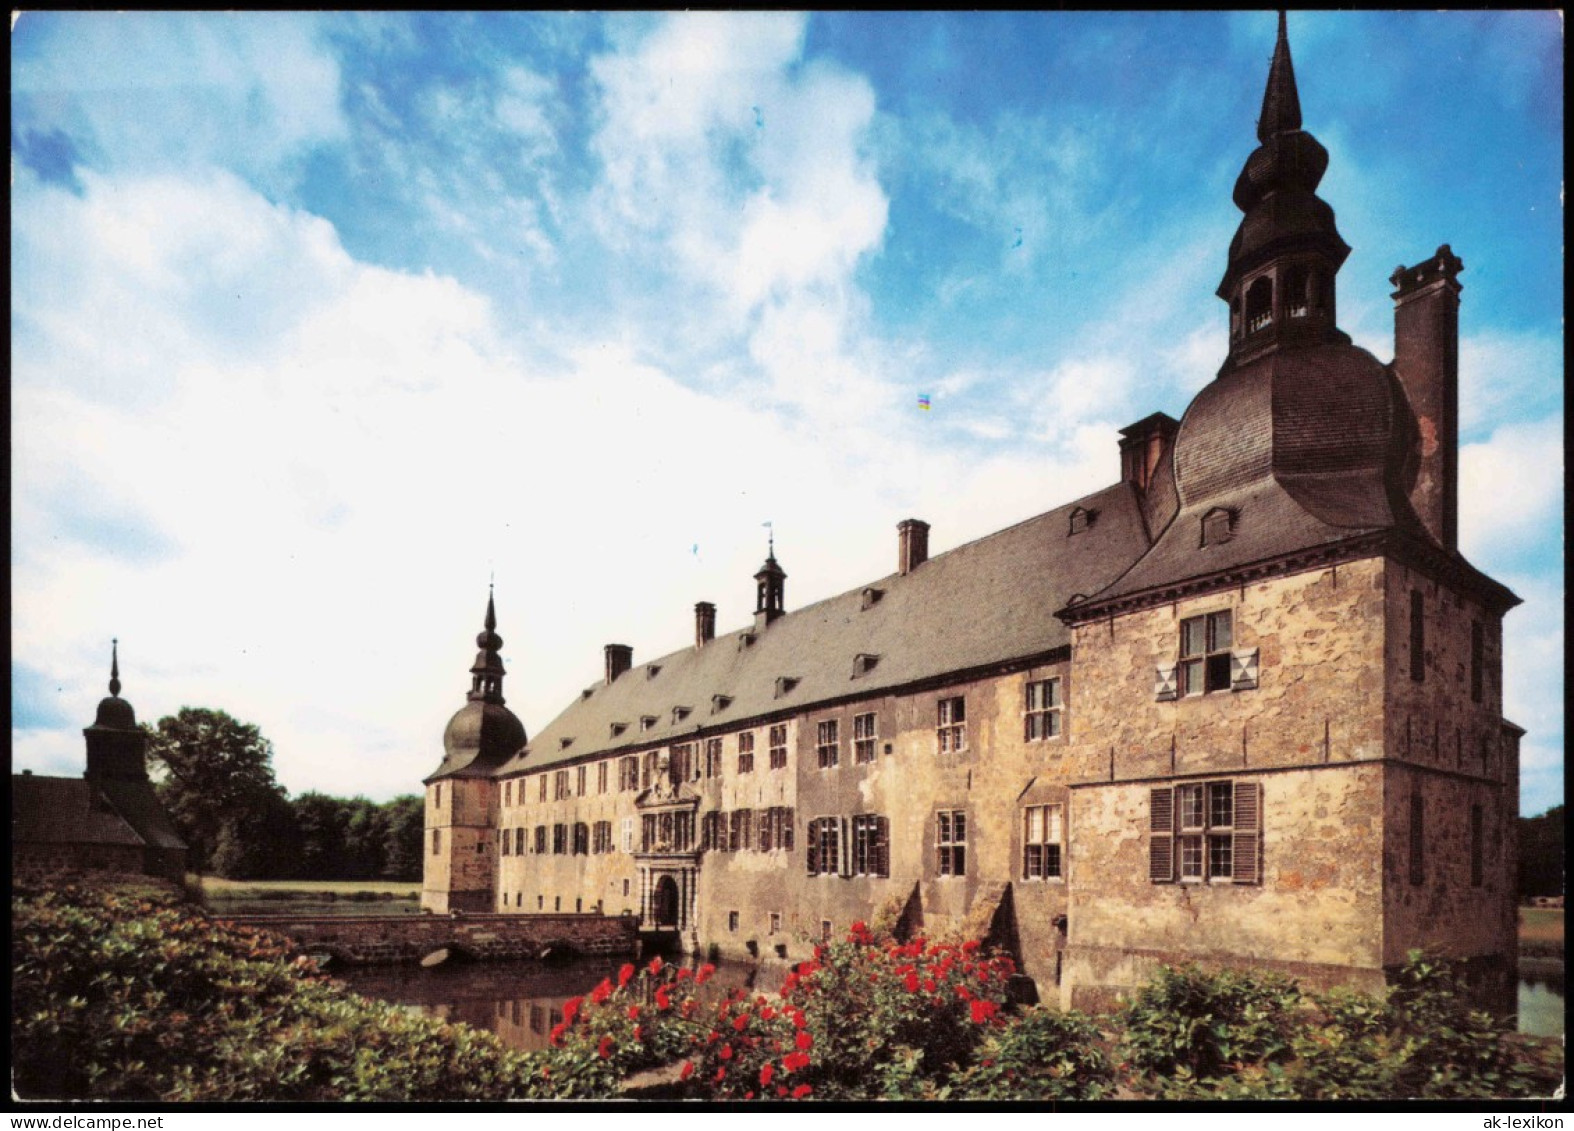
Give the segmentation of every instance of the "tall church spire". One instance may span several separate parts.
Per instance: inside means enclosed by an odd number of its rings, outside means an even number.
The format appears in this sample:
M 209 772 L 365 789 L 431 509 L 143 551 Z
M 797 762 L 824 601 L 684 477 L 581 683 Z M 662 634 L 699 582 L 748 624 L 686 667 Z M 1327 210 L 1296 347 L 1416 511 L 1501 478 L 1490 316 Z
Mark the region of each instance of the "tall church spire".
M 1275 134 L 1302 129 L 1301 111 L 1288 41 L 1286 12 L 1281 9 L 1278 19 L 1278 37 L 1263 101 L 1257 132 L 1259 140 L 1265 142 Z
M 1245 214 L 1230 247 L 1226 272 L 1217 292 L 1230 306 L 1230 351 L 1220 375 L 1281 348 L 1349 341 L 1336 328 L 1335 276 L 1350 250 L 1338 233 L 1332 209 L 1314 193 L 1328 165 L 1328 151 L 1302 128 L 1302 114 L 1290 50 L 1285 13 L 1280 12 L 1276 42 L 1256 130 L 1260 144 L 1248 158 L 1234 186 L 1233 201 Z
M 495 631 L 497 623 L 493 593 L 490 586 L 483 631 L 475 640 L 480 651 L 471 669 L 473 686 L 467 698 L 501 705 L 505 703 L 502 693 L 502 686 L 505 670 L 499 654 L 504 641 Z
M 119 697 L 121 686 L 118 670 L 118 638 L 112 638 L 112 665 L 110 681 L 108 687 L 112 697 Z

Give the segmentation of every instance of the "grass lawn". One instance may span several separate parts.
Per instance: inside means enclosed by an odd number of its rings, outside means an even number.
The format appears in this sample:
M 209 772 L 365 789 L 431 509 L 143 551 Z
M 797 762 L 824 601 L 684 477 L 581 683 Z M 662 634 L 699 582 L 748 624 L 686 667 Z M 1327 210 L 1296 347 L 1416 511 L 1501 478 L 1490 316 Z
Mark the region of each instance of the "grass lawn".
M 286 893 L 301 898 L 321 898 L 331 893 L 335 896 L 350 896 L 362 893 L 391 893 L 397 898 L 417 898 L 421 889 L 420 882 L 375 881 L 318 881 L 296 880 L 261 881 L 233 881 L 214 876 L 201 876 L 201 885 L 208 899 L 223 900 L 258 899 L 269 893 Z
M 1564 908 L 1538 908 L 1520 907 L 1519 912 L 1519 937 L 1522 953 L 1563 953 L 1565 918 Z

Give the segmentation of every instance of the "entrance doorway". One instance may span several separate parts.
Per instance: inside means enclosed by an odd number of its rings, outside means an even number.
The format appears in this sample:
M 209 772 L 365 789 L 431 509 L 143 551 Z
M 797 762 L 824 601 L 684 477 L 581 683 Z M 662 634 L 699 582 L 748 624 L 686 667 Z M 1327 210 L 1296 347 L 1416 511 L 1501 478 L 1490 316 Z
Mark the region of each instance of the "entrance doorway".
M 677 884 L 671 876 L 663 876 L 657 882 L 653 891 L 651 905 L 654 924 L 657 928 L 676 928 L 679 924 L 679 894 Z

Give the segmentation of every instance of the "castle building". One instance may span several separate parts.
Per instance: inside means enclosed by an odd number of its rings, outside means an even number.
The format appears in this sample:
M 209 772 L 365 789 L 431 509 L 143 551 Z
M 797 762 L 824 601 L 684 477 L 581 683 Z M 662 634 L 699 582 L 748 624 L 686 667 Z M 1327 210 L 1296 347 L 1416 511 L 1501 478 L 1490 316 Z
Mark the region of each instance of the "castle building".
M 1178 420 L 1156 412 L 1120 432 L 1120 481 L 989 536 L 929 557 L 929 526 L 913 518 L 898 525 L 897 571 L 850 592 L 788 612 L 785 572 L 772 551 L 757 574 L 754 622 L 718 635 L 714 605 L 697 604 L 693 644 L 637 666 L 627 645 L 607 644 L 604 674 L 530 741 L 501 698 L 503 672 L 490 602 L 468 702 L 448 727 L 443 764 L 427 779 L 426 908 L 500 912 L 631 914 L 692 950 L 795 960 L 854 920 L 896 914 L 908 928 L 982 935 L 1013 952 L 1045 998 L 1097 1009 L 1165 964 L 1192 960 L 1281 970 L 1312 984 L 1378 988 L 1411 948 L 1431 947 L 1473 963 L 1489 984 L 1512 987 L 1519 729 L 1502 717 L 1501 619 L 1518 598 L 1467 563 L 1456 547 L 1459 260 L 1448 247 L 1394 274 L 1395 358 L 1384 365 L 1337 328 L 1336 277 L 1349 251 L 1317 190 L 1328 154 L 1303 125 L 1283 15 L 1256 137 L 1233 193 L 1242 216 L 1217 293 L 1230 309 L 1224 364 Z
M 90 872 L 152 875 L 180 883 L 184 879 L 187 850 L 157 796 L 146 770 L 146 735 L 138 728 L 132 704 L 119 697 L 118 641 L 112 644 L 110 695 L 99 702 L 94 723 L 84 730 L 87 767 L 83 778 L 43 776 L 26 771 L 11 778 L 13 815 L 12 856 L 13 876 L 19 878 Z

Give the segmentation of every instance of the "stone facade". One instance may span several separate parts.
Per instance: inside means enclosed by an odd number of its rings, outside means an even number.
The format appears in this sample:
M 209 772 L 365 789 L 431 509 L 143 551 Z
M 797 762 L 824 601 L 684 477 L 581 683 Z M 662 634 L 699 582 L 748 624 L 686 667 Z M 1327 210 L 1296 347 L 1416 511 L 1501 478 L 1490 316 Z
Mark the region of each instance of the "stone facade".
M 636 666 L 628 645 L 607 645 L 605 674 L 530 742 L 503 704 L 491 606 L 469 703 L 449 726 L 443 763 L 430 779 L 426 907 L 469 906 L 519 914 L 626 913 L 688 951 L 790 962 L 858 919 L 894 919 L 902 931 L 981 937 L 1012 952 L 1042 997 L 1078 1007 L 1106 1007 L 1165 963 L 1249 964 L 1286 971 L 1314 985 L 1380 986 L 1413 947 L 1430 946 L 1471 962 L 1502 986 L 1515 961 L 1513 891 L 1518 729 L 1502 718 L 1502 617 L 1518 600 L 1458 555 L 1456 445 L 1459 260 L 1447 247 L 1396 275 L 1396 361 L 1384 365 L 1337 328 L 1334 278 L 1349 251 L 1316 191 L 1328 154 L 1302 127 L 1283 17 L 1257 137 L 1233 196 L 1244 214 L 1218 294 L 1231 309 L 1226 360 L 1178 421 L 1158 412 L 1122 430 L 1120 483 L 931 559 L 927 523 L 899 523 L 897 573 L 800 610 L 789 610 L 774 546 L 758 574 L 753 626 L 717 635 L 715 605 L 698 604 L 694 645 Z

